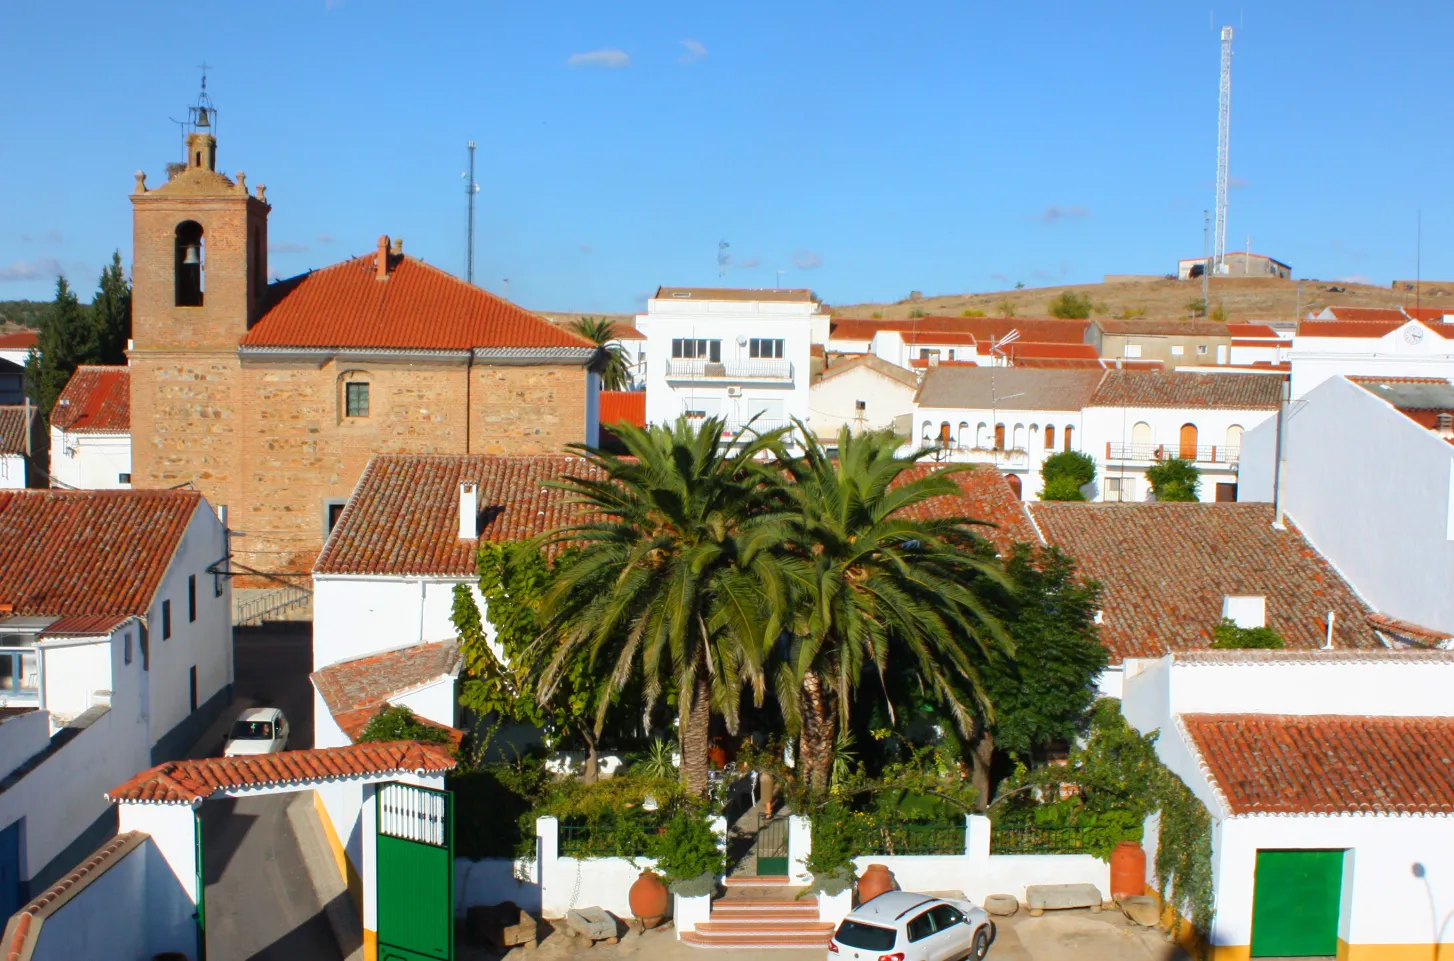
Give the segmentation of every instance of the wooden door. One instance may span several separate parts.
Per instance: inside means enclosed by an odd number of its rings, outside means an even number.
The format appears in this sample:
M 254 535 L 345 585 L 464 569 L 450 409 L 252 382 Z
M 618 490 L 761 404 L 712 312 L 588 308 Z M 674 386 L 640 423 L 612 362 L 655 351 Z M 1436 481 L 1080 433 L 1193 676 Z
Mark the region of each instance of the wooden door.
M 1179 457 L 1194 462 L 1197 458 L 1197 447 L 1198 435 L 1196 425 L 1188 423 L 1183 425 L 1180 430 L 1180 442 Z

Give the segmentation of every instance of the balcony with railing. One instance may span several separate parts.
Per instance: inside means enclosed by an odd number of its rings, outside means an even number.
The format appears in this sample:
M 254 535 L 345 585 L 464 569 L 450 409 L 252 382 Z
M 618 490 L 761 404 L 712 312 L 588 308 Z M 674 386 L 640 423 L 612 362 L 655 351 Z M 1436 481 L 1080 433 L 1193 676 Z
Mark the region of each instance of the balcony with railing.
M 766 382 L 792 382 L 795 375 L 792 361 L 777 359 L 757 359 L 722 361 L 673 358 L 666 361 L 666 380 L 681 382 L 745 382 L 749 381 Z
M 1235 466 L 1239 462 L 1240 448 L 1225 446 L 1182 446 L 1178 444 L 1123 443 L 1107 442 L 1106 458 L 1108 462 L 1123 462 L 1152 463 L 1173 458 L 1181 458 L 1201 464 L 1217 464 Z
M 961 446 L 952 440 L 945 442 L 930 438 L 923 442 L 923 446 L 935 448 L 934 452 L 926 457 L 926 460 L 951 463 L 991 464 L 1003 468 L 1027 468 L 1029 463 L 1028 450 L 1016 448 L 1007 449 Z

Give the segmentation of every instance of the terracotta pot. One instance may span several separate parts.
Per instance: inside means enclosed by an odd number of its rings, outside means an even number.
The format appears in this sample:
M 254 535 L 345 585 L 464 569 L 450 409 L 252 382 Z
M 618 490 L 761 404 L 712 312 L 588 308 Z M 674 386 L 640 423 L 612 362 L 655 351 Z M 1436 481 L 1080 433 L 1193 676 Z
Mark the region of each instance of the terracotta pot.
M 1110 883 L 1112 899 L 1118 901 L 1124 898 L 1146 894 L 1146 856 L 1141 844 L 1133 841 L 1122 841 L 1113 851 L 1110 863 Z
M 714 740 L 709 747 L 708 755 L 710 766 L 714 769 L 721 770 L 725 768 L 728 758 L 727 750 L 720 740 Z
M 869 864 L 862 875 L 857 881 L 857 890 L 859 903 L 863 904 L 884 893 L 895 890 L 897 886 L 893 873 L 884 864 Z
M 633 915 L 645 923 L 647 927 L 653 927 L 667 914 L 670 898 L 669 890 L 658 875 L 650 871 L 643 871 L 629 889 L 629 904 Z
M 772 773 L 762 770 L 759 774 L 758 788 L 765 815 L 771 817 L 774 809 L 775 778 Z

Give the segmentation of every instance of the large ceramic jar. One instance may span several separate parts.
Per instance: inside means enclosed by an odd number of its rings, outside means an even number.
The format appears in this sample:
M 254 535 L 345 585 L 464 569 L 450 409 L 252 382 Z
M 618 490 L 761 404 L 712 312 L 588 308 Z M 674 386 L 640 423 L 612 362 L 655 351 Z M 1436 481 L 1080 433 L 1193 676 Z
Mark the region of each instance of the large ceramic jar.
M 896 884 L 894 876 L 887 866 L 882 864 L 869 864 L 857 882 L 858 902 L 863 904 L 884 893 L 895 890 Z
M 1146 894 L 1146 855 L 1141 845 L 1133 841 L 1121 841 L 1112 852 L 1110 865 L 1111 891 L 1112 899 L 1118 901 L 1128 897 Z
M 658 925 L 667 913 L 670 899 L 668 888 L 656 874 L 650 871 L 643 871 L 629 889 L 629 904 L 633 915 L 649 928 Z

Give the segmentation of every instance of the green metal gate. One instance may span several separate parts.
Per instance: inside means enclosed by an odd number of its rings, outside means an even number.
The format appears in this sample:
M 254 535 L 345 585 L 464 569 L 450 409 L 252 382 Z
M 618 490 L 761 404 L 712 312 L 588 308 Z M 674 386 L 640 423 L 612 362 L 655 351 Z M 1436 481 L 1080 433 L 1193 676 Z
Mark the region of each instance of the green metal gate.
M 1251 948 L 1251 957 L 1299 957 L 1336 955 L 1337 945 L 1344 850 L 1258 850 L 1256 863 Z
M 195 864 L 196 892 L 195 911 L 197 946 L 197 954 L 199 961 L 207 961 L 205 911 L 205 878 L 203 836 L 203 822 L 199 811 L 194 808 L 193 813 L 195 852 Z
M 377 795 L 377 928 L 379 961 L 452 961 L 454 955 L 452 798 L 448 792 L 397 783 L 380 785 Z
M 771 816 L 759 812 L 758 828 L 754 844 L 754 851 L 756 863 L 756 877 L 782 877 L 788 875 L 789 860 L 788 841 L 788 818 L 784 816 Z

